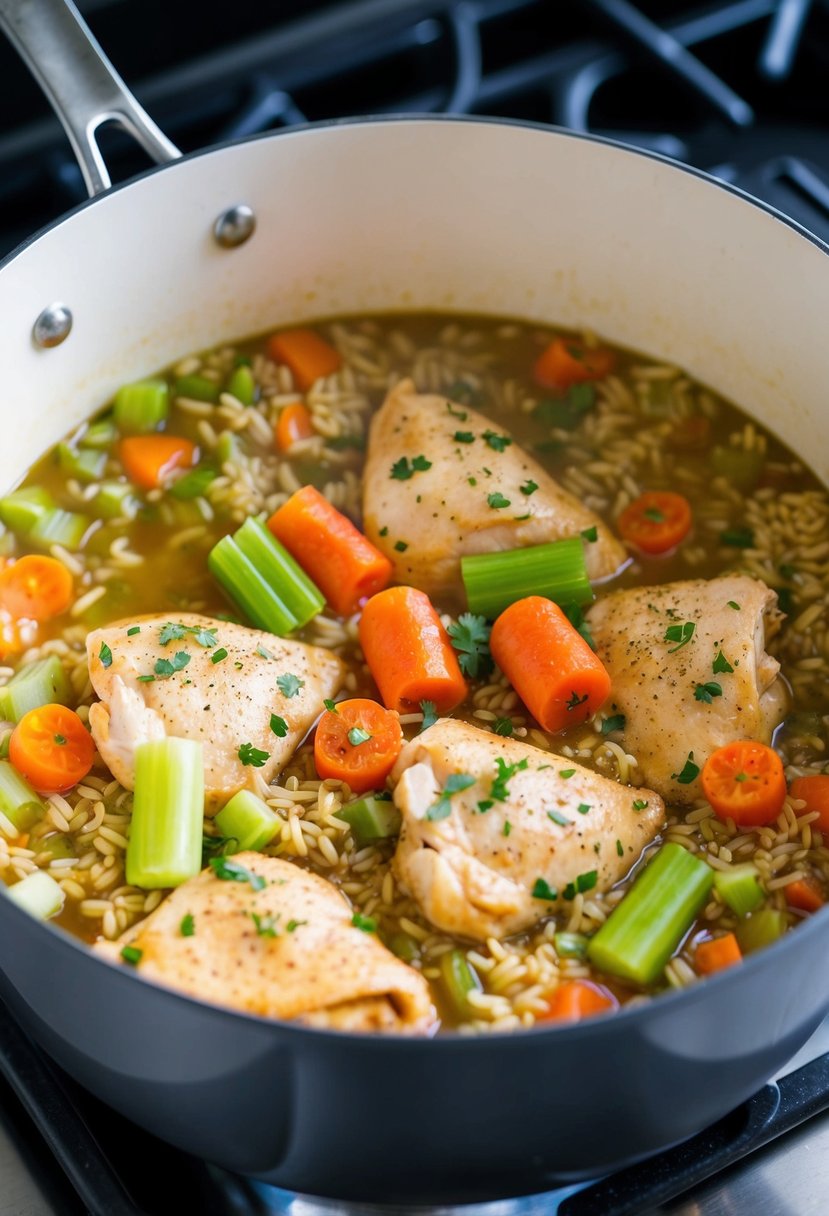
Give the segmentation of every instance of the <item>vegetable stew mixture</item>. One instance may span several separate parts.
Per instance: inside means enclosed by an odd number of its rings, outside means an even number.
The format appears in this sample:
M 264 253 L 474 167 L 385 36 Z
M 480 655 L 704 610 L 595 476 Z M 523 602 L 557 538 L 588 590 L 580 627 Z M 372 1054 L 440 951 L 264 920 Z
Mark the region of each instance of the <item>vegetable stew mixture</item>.
M 324 1028 L 429 1034 L 439 1026 L 470 1032 L 581 1020 L 697 982 L 767 945 L 821 909 L 829 894 L 829 777 L 825 772 L 829 500 L 822 486 L 778 441 L 684 373 L 582 336 L 510 322 L 425 316 L 331 321 L 187 358 L 165 374 L 122 387 L 105 411 L 51 451 L 0 504 L 0 874 L 19 905 L 81 937 L 110 962 L 209 1001 Z

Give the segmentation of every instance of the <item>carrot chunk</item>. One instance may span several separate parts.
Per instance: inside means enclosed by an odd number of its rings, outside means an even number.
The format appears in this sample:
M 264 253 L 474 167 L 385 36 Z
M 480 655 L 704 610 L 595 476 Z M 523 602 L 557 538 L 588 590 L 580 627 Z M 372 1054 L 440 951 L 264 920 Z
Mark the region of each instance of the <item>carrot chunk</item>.
M 287 453 L 296 442 L 312 437 L 315 433 L 310 413 L 303 403 L 299 402 L 289 404 L 282 409 L 277 420 L 275 430 L 275 442 L 277 450 L 282 453 Z
M 548 1001 L 548 1012 L 537 1017 L 536 1021 L 561 1021 L 576 1022 L 593 1015 L 618 1008 L 618 1001 L 608 989 L 594 982 L 582 980 L 563 981 L 554 992 Z
M 784 896 L 789 906 L 805 912 L 812 913 L 818 911 L 826 902 L 825 895 L 814 880 L 808 877 L 786 885 L 784 889 Z
M 320 719 L 314 739 L 314 759 L 318 775 L 323 779 L 332 778 L 345 782 L 355 794 L 382 787 L 402 748 L 403 737 L 398 714 L 369 699 L 356 698 L 339 703 L 334 710 L 327 710 Z
M 498 616 L 492 628 L 490 646 L 493 658 L 542 728 L 553 733 L 578 724 L 597 712 L 610 694 L 611 680 L 607 670 L 588 644 L 553 601 L 537 596 L 529 596 L 514 603 Z
M 397 586 L 383 591 L 369 599 L 363 611 L 359 628 L 360 642 L 368 665 L 386 706 L 401 712 L 409 711 L 425 700 L 433 701 L 439 714 L 447 713 L 465 699 L 467 688 L 456 655 L 442 622 L 427 596 L 416 588 Z
M 607 348 L 590 348 L 573 339 L 556 337 L 535 361 L 533 375 L 536 382 L 543 387 L 565 392 L 575 384 L 601 379 L 609 374 L 615 366 L 615 354 Z
M 73 601 L 73 583 L 72 576 L 62 562 L 49 556 L 25 555 L 15 562 L 7 564 L 0 572 L 0 602 L 13 618 L 46 621 L 65 612 Z
M 268 351 L 272 359 L 288 366 L 299 389 L 305 393 L 318 379 L 332 374 L 340 369 L 342 361 L 338 351 L 311 329 L 297 328 L 276 333 L 268 341 Z
M 682 495 L 668 491 L 646 491 L 626 507 L 619 516 L 617 523 L 619 531 L 624 540 L 644 553 L 654 555 L 665 553 L 674 548 L 682 541 L 691 529 L 692 513 L 689 501 Z
M 356 611 L 361 600 L 385 588 L 392 574 L 392 564 L 355 526 L 350 520 L 335 508 L 311 485 L 297 491 L 268 519 L 268 528 L 318 586 L 336 613 L 347 617 Z
M 701 776 L 703 792 L 718 817 L 724 820 L 730 818 L 739 826 L 753 827 L 772 823 L 779 815 L 786 797 L 786 784 L 782 762 L 776 752 L 770 747 L 755 741 L 739 740 L 715 750 L 705 763 Z
M 701 943 L 697 948 L 694 960 L 698 974 L 707 975 L 742 962 L 742 953 L 734 933 L 728 933 L 722 936 Z
M 806 805 L 805 812 L 810 813 L 818 812 L 819 818 L 814 822 L 822 833 L 829 834 L 829 775 L 820 774 L 816 775 L 798 777 L 792 783 L 790 789 L 791 796 L 795 799 L 805 801 Z
M 146 490 L 163 487 L 175 471 L 183 467 L 191 466 L 195 462 L 196 446 L 185 438 L 162 434 L 149 434 L 125 438 L 120 441 L 118 453 L 126 474 L 135 485 Z
M 11 735 L 9 742 L 9 758 L 12 764 L 31 784 L 38 793 L 46 795 L 68 792 L 91 770 L 95 749 L 92 737 L 76 712 L 59 704 L 48 704 L 31 710 L 22 716 Z

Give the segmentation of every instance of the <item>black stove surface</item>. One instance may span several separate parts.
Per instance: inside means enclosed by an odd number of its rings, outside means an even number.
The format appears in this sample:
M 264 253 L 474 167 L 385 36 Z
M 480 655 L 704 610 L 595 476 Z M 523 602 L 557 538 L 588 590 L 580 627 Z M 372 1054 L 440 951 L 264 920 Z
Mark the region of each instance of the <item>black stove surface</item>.
M 278 7 L 255 0 L 234 0 L 233 7 L 185 0 L 87 0 L 79 5 L 111 59 L 155 119 L 183 151 L 301 122 L 357 114 L 453 112 L 503 116 L 593 131 L 665 153 L 740 185 L 829 240 L 829 5 L 808 0 L 738 0 L 707 4 L 606 0 L 282 0 Z M 101 1106 L 50 1065 L 0 1006 L 0 1216 L 99 1215 L 301 1216 L 345 1210 L 335 1202 L 321 1205 L 226 1173 L 168 1147 Z M 742 1159 L 805 1120 L 821 1136 L 829 1123 L 814 1117 L 829 1108 L 829 1031 L 803 1064 L 686 1145 L 611 1178 L 473 1211 L 488 1216 L 622 1216 L 675 1209 L 670 1201 L 715 1174 L 725 1181 Z M 60 126 L 11 48 L 0 44 L 0 77 L 4 82 L 0 122 L 0 255 L 83 199 L 82 181 Z M 115 132 L 104 140 L 114 180 L 123 180 L 144 167 L 138 152 Z M 829 1210 L 829 1177 L 814 1176 L 815 1214 Z M 730 1212 L 796 1210 L 753 1202 Z M 725 1212 L 692 1200 L 681 1212 Z M 24 1177 L 38 1180 L 36 1189 L 6 1190 Z

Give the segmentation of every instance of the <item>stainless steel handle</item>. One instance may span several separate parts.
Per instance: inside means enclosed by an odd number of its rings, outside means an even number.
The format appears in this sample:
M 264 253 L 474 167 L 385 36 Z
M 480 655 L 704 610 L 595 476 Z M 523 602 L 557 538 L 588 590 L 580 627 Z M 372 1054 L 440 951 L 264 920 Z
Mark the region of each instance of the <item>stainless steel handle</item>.
M 97 131 L 105 124 L 112 123 L 130 134 L 158 164 L 178 158 L 181 154 L 135 99 L 104 53 L 94 36 L 71 0 L 0 0 L 0 25 L 31 70 L 65 129 L 81 169 L 90 197 L 100 193 L 112 183 L 96 139 Z

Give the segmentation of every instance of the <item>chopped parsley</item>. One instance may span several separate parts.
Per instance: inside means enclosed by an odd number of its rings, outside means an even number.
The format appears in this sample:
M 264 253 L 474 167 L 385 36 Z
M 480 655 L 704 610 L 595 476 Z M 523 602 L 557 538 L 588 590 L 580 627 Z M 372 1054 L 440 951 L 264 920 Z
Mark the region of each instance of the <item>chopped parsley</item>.
M 632 801 L 632 806 L 635 811 L 641 811 L 647 808 L 648 804 L 648 800 L 636 799 Z
M 292 919 L 287 922 L 286 929 L 288 933 L 293 933 L 300 926 L 308 924 L 307 919 L 300 920 Z
M 427 809 L 425 817 L 428 821 L 437 821 L 447 818 L 451 812 L 451 798 L 454 794 L 469 788 L 475 784 L 475 778 L 469 774 L 461 773 L 453 773 L 448 777 L 438 800 Z
M 274 939 L 278 936 L 277 922 L 278 918 L 274 919 L 273 915 L 260 915 L 251 911 L 250 916 L 255 926 L 257 935 L 261 937 Z
M 564 613 L 568 620 L 594 651 L 596 650 L 595 642 L 583 614 L 581 607 L 577 605 L 568 605 L 563 608 Z
M 495 509 L 502 509 L 510 506 L 512 502 L 499 492 L 489 493 L 487 497 L 487 502 L 490 508 Z
M 106 643 L 102 642 L 100 648 L 98 657 L 103 667 L 107 668 L 111 666 L 113 659 L 111 648 Z
M 305 682 L 292 673 L 287 673 L 277 677 L 276 682 L 278 689 L 285 697 L 290 699 L 297 695 L 304 686 Z
M 621 841 L 618 838 L 616 841 L 616 849 L 618 857 L 624 857 L 624 848 Z
M 192 914 L 188 913 L 182 919 L 180 923 L 180 934 L 184 937 L 190 937 L 195 935 L 195 920 Z
M 348 740 L 351 745 L 356 747 L 369 741 L 373 736 L 358 725 L 349 729 L 347 735 Z
M 597 526 L 594 525 L 586 529 L 582 530 L 580 534 L 584 539 L 590 543 L 595 543 L 598 539 L 598 533 Z
M 407 542 L 399 540 L 394 544 L 394 549 L 398 552 L 402 553 L 406 551 L 409 547 Z
M 484 440 L 491 449 L 497 452 L 503 452 L 505 448 L 511 445 L 512 439 L 506 436 L 498 434 L 490 430 L 486 430 L 482 436 Z
M 735 774 L 735 781 L 741 783 L 745 782 L 748 778 L 748 774 L 744 772 L 739 772 L 741 773 Z
M 65 746 L 67 742 L 66 737 L 61 734 L 57 733 L 53 735 L 54 742 L 59 746 Z
M 727 602 L 727 606 L 736 611 L 739 611 L 741 607 L 738 603 L 732 600 Z
M 693 761 L 693 752 L 690 751 L 682 769 L 679 773 L 672 773 L 671 778 L 681 784 L 686 785 L 691 784 L 698 777 L 700 770 L 699 766 Z
M 587 814 L 591 810 L 592 804 L 581 803 L 576 808 L 579 814 L 583 815 Z
M 377 923 L 375 919 L 364 915 L 360 913 L 354 913 L 351 923 L 355 927 L 367 933 L 375 932 L 377 928 Z
M 477 802 L 477 811 L 482 814 L 488 812 L 495 803 L 491 800 L 482 800 Z
M 520 486 L 520 492 L 524 495 L 528 497 L 537 491 L 539 485 L 530 479 L 529 479 Z
M 474 442 L 475 436 L 473 432 L 456 431 L 453 435 L 453 438 L 456 442 L 464 444 L 470 444 Z
M 625 715 L 620 713 L 611 716 L 602 721 L 601 730 L 602 735 L 607 735 L 616 731 L 621 731 L 625 729 L 626 721 Z
M 411 479 L 416 472 L 425 471 L 432 467 L 432 462 L 428 460 L 423 454 L 414 457 L 410 463 L 406 457 L 402 457 L 393 464 L 391 469 L 390 476 L 392 479 L 402 481 Z
M 573 768 L 570 768 L 568 769 L 563 769 L 559 771 L 559 776 L 564 779 L 568 779 L 574 775 L 577 769 Z
M 677 624 L 666 627 L 663 641 L 677 643 L 669 649 L 668 653 L 672 654 L 681 649 L 691 641 L 695 633 L 696 627 L 695 622 L 691 621 L 687 621 L 682 624 Z
M 509 797 L 508 782 L 517 772 L 528 769 L 528 761 L 526 757 L 517 763 L 507 764 L 500 755 L 494 760 L 498 771 L 491 784 L 490 797 L 495 801 L 504 801 Z
M 168 622 L 160 629 L 160 644 L 165 647 L 170 641 L 183 639 L 188 631 L 186 627 L 182 624 Z
M 418 704 L 423 714 L 423 722 L 420 729 L 422 732 L 428 729 L 435 724 L 438 718 L 435 701 L 423 700 Z
M 227 856 L 214 856 L 209 859 L 209 864 L 216 878 L 225 881 L 247 882 L 255 892 L 265 888 L 267 883 L 264 877 L 255 873 L 240 863 Z
M 567 884 L 562 894 L 565 900 L 571 900 L 575 898 L 576 894 L 584 893 L 594 888 L 597 883 L 598 874 L 596 870 L 592 870 L 578 875 L 575 881 Z
M 584 694 L 583 696 L 579 696 L 576 690 L 572 690 L 571 695 L 566 704 L 566 709 L 569 712 L 577 708 L 588 700 L 588 694 Z
M 119 954 L 123 961 L 133 966 L 137 966 L 143 956 L 143 951 L 139 948 L 132 946 L 124 946 Z
M 387 537 L 389 530 L 388 526 L 383 526 L 379 531 L 379 537 Z
M 493 725 L 494 734 L 504 737 L 511 737 L 514 732 L 514 726 L 511 718 L 507 717 L 497 717 Z
M 532 897 L 536 899 L 543 900 L 551 902 L 557 900 L 558 894 L 556 890 L 550 887 L 546 880 L 539 876 L 535 881 L 532 890 Z
M 556 810 L 547 811 L 547 815 L 550 820 L 559 826 L 563 827 L 570 826 L 572 822 L 571 820 Z
M 332 713 L 337 714 L 338 712 L 336 704 L 332 699 L 326 699 L 323 701 L 324 707 L 327 711 Z
M 274 656 L 267 648 L 260 644 L 256 648 L 256 654 L 266 660 L 273 660 Z
M 181 671 L 189 664 L 191 657 L 186 651 L 180 651 L 175 654 L 174 658 L 170 660 L 163 658 L 156 661 L 154 669 L 155 675 L 165 678 L 168 678 Z
M 747 527 L 741 527 L 725 530 L 720 533 L 720 540 L 722 544 L 731 547 L 747 549 L 754 547 L 754 535 L 753 530 Z
M 246 742 L 241 745 L 238 750 L 238 758 L 244 766 L 261 767 L 265 765 L 270 757 L 268 752 L 254 747 L 252 743 Z M 277 734 L 280 733 L 274 727 L 273 720 L 276 716 L 272 715 L 271 729 Z M 281 718 L 277 721 L 282 722 Z
M 490 629 L 484 616 L 467 613 L 462 613 L 457 622 L 450 623 L 447 632 L 458 655 L 458 660 L 462 673 L 469 678 L 485 677 L 491 672 L 493 665 L 489 647 Z
M 644 518 L 654 522 L 664 522 L 665 518 L 664 512 L 656 506 L 651 506 L 644 509 L 642 513 Z
M 134 636 L 141 633 L 141 627 L 136 625 L 137 626 L 130 627 L 127 631 L 127 636 Z
M 694 695 L 695 700 L 699 702 L 710 704 L 714 698 L 722 696 L 722 687 L 719 683 L 711 681 L 706 683 L 699 683 L 695 686 Z
M 204 648 L 212 648 L 218 645 L 218 639 L 216 631 L 204 628 L 199 629 L 191 629 L 190 631 L 196 643 Z
M 228 657 L 228 651 L 223 647 L 214 651 L 211 657 L 211 663 L 216 664 L 222 661 Z
M 463 422 L 467 420 L 468 416 L 467 412 L 460 410 L 456 410 L 450 401 L 446 401 L 446 407 L 448 412 L 452 416 Z
M 150 674 L 146 675 L 137 676 L 138 682 L 152 682 L 156 679 L 155 675 Z
M 287 736 L 288 728 L 287 724 L 283 718 L 275 713 L 271 713 L 270 718 L 270 729 L 274 735 L 280 738 L 284 738 Z
M 734 668 L 726 658 L 720 648 L 712 664 L 712 670 L 714 674 L 724 673 L 726 674 L 734 672 Z

